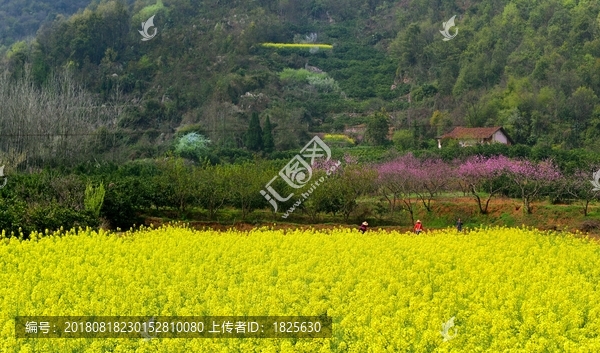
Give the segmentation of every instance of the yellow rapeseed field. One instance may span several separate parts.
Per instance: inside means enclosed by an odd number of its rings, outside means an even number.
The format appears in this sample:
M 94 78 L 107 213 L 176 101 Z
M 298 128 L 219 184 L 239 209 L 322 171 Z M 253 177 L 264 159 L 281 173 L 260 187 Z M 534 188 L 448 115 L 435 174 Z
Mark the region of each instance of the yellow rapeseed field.
M 244 232 L 195 231 L 184 227 L 167 226 L 159 229 L 144 229 L 119 235 L 89 231 L 73 231 L 26 241 L 5 238 L 0 246 L 0 341 L 2 352 L 402 352 L 600 352 L 600 247 L 592 241 L 562 234 L 544 233 L 535 230 L 499 228 L 476 230 L 461 234 L 449 229 L 419 235 L 370 231 L 363 235 L 354 229 L 338 229 L 330 231 L 275 231 L 265 228 Z M 181 315 L 320 315 L 326 312 L 333 320 L 333 338 L 309 339 L 115 339 L 15 339 L 15 316 L 20 315 Z M 453 317 L 455 326 L 446 331 L 451 339 L 444 341 L 441 326 Z

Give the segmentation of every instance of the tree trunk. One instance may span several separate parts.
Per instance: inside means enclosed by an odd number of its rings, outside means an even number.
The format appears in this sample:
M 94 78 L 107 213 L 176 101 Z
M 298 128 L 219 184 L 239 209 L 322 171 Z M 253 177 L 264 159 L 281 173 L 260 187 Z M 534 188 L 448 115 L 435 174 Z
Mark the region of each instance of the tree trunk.
M 530 201 L 530 195 L 526 195 L 524 186 L 520 186 L 521 191 L 522 199 L 523 212 L 526 214 L 531 214 Z
M 432 199 L 424 196 L 420 196 L 420 198 L 424 207 L 426 208 L 427 212 L 431 212 L 431 208 L 430 204 Z
M 412 203 L 409 201 L 403 200 L 403 201 L 406 206 L 406 210 L 409 212 L 411 220 L 411 224 L 415 225 L 414 213 L 413 206 L 412 208 Z
M 488 210 L 489 204 L 491 201 L 491 200 L 496 193 L 497 192 L 490 192 L 485 204 L 484 213 L 484 214 L 488 214 Z
M 532 211 L 529 198 L 528 197 L 524 197 L 526 198 L 523 198 L 523 212 L 527 214 L 532 214 Z
M 482 203 L 481 199 L 477 193 L 476 192 L 474 185 L 471 185 L 471 192 L 477 203 L 480 213 L 481 214 L 487 214 L 487 202 L 485 209 L 482 207 Z M 488 201 L 489 203 L 489 200 Z
M 390 207 L 390 211 L 392 214 L 394 210 L 394 206 L 393 201 L 395 204 L 395 197 L 394 200 L 390 199 L 386 193 L 384 191 L 383 195 L 388 202 Z

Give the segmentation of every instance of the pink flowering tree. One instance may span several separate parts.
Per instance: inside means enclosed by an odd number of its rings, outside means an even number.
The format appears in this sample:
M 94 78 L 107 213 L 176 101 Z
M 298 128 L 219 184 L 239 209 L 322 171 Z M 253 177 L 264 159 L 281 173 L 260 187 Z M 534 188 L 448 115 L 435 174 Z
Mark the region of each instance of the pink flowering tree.
M 424 174 L 419 160 L 409 153 L 392 161 L 382 164 L 377 167 L 378 177 L 377 183 L 380 192 L 388 201 L 390 205 L 390 211 L 393 212 L 398 201 L 402 203 L 402 208 L 408 212 L 411 218 L 411 221 L 414 225 L 414 215 L 417 203 L 419 199 L 417 192 L 421 190 L 422 184 L 421 179 Z
M 458 167 L 456 172 L 456 176 L 460 183 L 471 195 L 475 200 L 481 214 L 487 214 L 490 201 L 506 187 L 506 176 L 512 161 L 506 157 L 502 156 L 487 157 L 479 156 L 472 156 L 461 163 L 457 163 Z
M 419 163 L 413 173 L 418 179 L 420 185 L 415 190 L 423 205 L 428 212 L 432 212 L 431 203 L 439 194 L 447 189 L 453 179 L 454 169 L 444 161 L 438 158 L 433 159 L 427 159 Z
M 432 212 L 432 201 L 443 191 L 447 189 L 450 184 L 454 172 L 452 167 L 440 159 L 426 159 L 422 161 L 418 159 L 411 154 L 407 154 L 390 162 L 384 163 L 377 168 L 378 172 L 378 183 L 379 189 L 390 205 L 390 211 L 393 212 L 398 201 L 402 204 L 402 208 L 409 213 L 414 224 L 414 218 L 415 208 L 419 201 L 428 212 Z
M 537 198 L 543 189 L 558 181 L 561 177 L 561 173 L 553 162 L 548 160 L 536 163 L 526 160 L 513 160 L 508 167 L 508 176 L 518 188 L 520 192 L 523 205 L 523 211 L 526 213 L 531 213 L 531 202 Z

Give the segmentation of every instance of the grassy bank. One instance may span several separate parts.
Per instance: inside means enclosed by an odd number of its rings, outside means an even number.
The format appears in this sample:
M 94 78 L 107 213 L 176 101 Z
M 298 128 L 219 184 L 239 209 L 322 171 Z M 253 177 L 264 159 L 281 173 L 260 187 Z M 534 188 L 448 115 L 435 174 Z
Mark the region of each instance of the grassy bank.
M 579 231 L 588 232 L 593 235 L 600 235 L 600 208 L 598 204 L 590 204 L 588 211 L 588 216 L 584 216 L 581 204 L 552 204 L 547 201 L 534 202 L 531 215 L 524 213 L 519 200 L 506 198 L 491 199 L 487 214 L 481 214 L 473 198 L 455 194 L 448 194 L 432 202 L 430 213 L 419 203 L 415 208 L 414 218 L 421 220 L 427 229 L 441 229 L 454 226 L 458 218 L 462 219 L 465 228 L 473 228 L 483 226 L 533 227 L 543 230 Z M 274 224 L 303 227 L 308 226 L 328 226 L 343 225 L 353 227 L 365 220 L 373 227 L 379 227 L 400 230 L 413 228 L 409 213 L 398 203 L 395 212 L 390 212 L 388 202 L 373 198 L 360 200 L 355 213 L 346 221 L 340 215 L 321 214 L 314 219 L 299 209 L 285 220 L 280 213 L 275 214 L 269 210 L 255 210 L 246 219 L 242 218 L 241 211 L 234 209 L 225 209 L 218 212 L 216 217 L 211 220 L 205 211 L 198 209 L 191 210 L 184 215 L 172 210 L 155 210 L 145 215 L 146 224 L 158 225 L 181 219 L 199 227 L 218 227 L 242 223 L 252 226 L 263 224 Z

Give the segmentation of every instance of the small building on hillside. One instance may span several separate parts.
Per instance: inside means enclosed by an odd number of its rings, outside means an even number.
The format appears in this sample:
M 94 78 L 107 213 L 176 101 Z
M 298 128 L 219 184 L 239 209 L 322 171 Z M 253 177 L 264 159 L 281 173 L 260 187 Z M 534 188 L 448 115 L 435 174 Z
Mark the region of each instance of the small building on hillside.
M 457 140 L 460 146 L 463 147 L 471 146 L 479 144 L 502 143 L 511 146 L 514 142 L 502 127 L 484 127 L 478 128 L 456 127 L 454 130 L 441 136 L 437 137 L 438 144 L 438 148 L 442 148 L 442 140 Z
M 366 124 L 359 124 L 361 125 L 349 126 L 345 126 L 344 129 L 343 134 L 347 135 L 352 138 L 357 142 L 361 142 L 363 140 L 366 130 Z
M 363 124 L 351 126 L 345 126 L 343 133 L 353 139 L 357 142 L 363 142 L 367 129 L 367 124 Z M 393 135 L 395 130 L 393 126 L 390 126 L 388 132 L 387 136 L 388 140 L 392 140 Z

